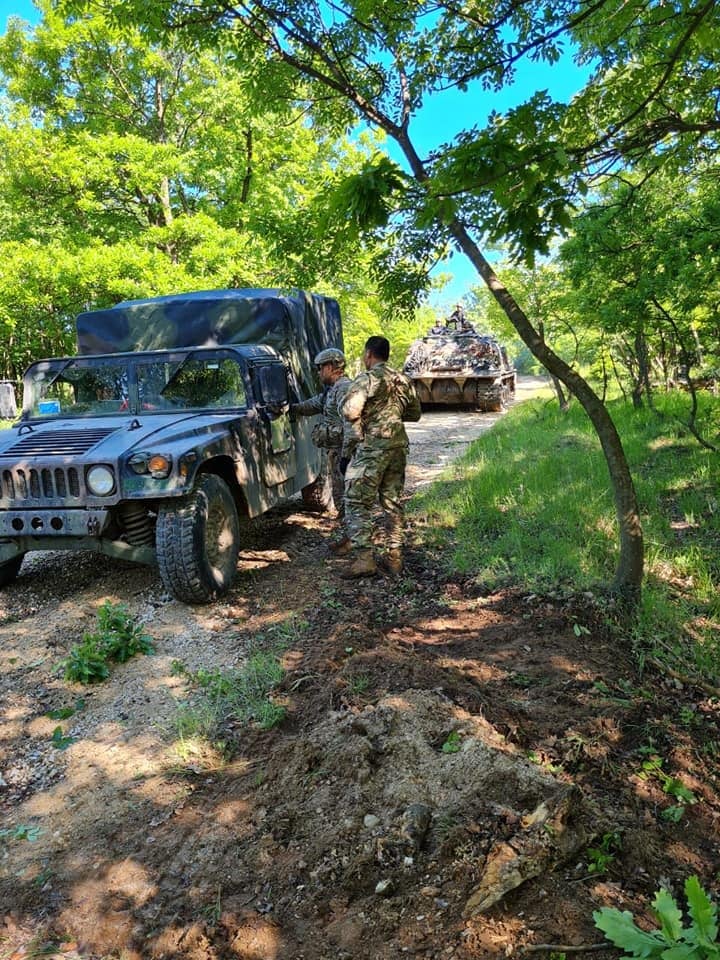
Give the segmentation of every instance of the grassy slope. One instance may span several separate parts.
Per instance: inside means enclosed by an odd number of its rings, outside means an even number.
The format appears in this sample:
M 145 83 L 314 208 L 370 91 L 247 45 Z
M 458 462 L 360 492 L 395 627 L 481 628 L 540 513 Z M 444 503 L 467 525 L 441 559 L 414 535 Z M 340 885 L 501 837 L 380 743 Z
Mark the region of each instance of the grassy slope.
M 489 432 L 474 443 L 460 462 L 425 494 L 414 500 L 420 539 L 456 571 L 473 575 L 489 587 L 507 585 L 539 593 L 589 591 L 611 579 L 617 559 L 616 522 L 605 462 L 590 423 L 577 405 L 564 415 L 552 401 L 535 400 L 516 407 Z M 609 405 L 628 455 L 641 509 L 646 548 L 646 577 L 642 607 L 632 637 L 679 669 L 691 669 L 716 683 L 720 674 L 720 603 L 717 587 L 720 580 L 720 526 L 719 455 L 702 447 L 681 422 L 690 407 L 686 393 L 657 397 L 658 414 L 617 402 Z M 717 445 L 720 432 L 720 400 L 703 393 L 698 421 L 702 434 Z

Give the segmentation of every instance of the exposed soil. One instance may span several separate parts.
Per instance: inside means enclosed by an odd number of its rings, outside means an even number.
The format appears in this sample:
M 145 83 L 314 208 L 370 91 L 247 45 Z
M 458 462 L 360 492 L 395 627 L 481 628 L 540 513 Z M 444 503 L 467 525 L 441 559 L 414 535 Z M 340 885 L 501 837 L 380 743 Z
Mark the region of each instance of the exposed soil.
M 168 598 L 154 572 L 89 555 L 35 555 L 3 595 L 0 610 L 0 802 L 4 840 L 0 840 L 0 957 L 156 958 L 278 960 L 338 960 L 342 958 L 496 958 L 554 943 L 555 951 L 602 942 L 591 915 L 600 905 L 619 906 L 647 919 L 647 904 L 660 884 L 678 893 L 692 872 L 715 894 L 720 863 L 717 757 L 720 753 L 720 706 L 705 693 L 637 667 L 626 643 L 607 632 L 602 604 L 594 596 L 566 597 L 484 592 L 472 579 L 448 579 L 433 556 L 410 542 L 404 576 L 351 583 L 338 577 L 343 562 L 328 558 L 325 548 L 331 520 L 287 508 L 252 525 L 234 589 L 220 604 L 191 608 Z M 191 671 L 239 668 L 250 643 L 279 632 L 286 638 L 285 677 L 274 699 L 289 711 L 281 726 L 267 731 L 240 723 L 224 731 L 224 747 L 197 752 L 178 742 L 175 717 L 193 691 L 173 661 Z M 106 600 L 123 602 L 154 638 L 156 652 L 116 667 L 108 681 L 87 688 L 69 684 L 59 677 L 57 662 L 95 624 L 97 609 Z M 444 455 L 453 436 L 439 414 L 421 420 L 410 476 L 415 487 Z M 675 823 L 679 804 L 662 775 L 639 776 L 651 756 L 695 797 Z M 590 852 L 608 833 L 614 857 L 600 873 Z M 59 750 L 52 740 L 56 727 L 73 742 Z M 69 719 L 50 719 L 47 712 L 75 706 Z M 459 431 L 452 456 L 469 438 Z

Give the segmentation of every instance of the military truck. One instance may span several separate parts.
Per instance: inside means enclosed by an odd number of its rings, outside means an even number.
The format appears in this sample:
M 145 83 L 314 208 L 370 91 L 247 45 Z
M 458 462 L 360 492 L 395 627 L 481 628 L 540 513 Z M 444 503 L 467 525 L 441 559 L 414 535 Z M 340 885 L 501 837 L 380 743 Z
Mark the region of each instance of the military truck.
M 16 579 L 26 552 L 41 550 L 87 550 L 158 567 L 164 585 L 178 599 L 190 603 L 207 602 L 227 591 L 235 577 L 242 519 L 256 517 L 298 493 L 313 507 L 328 502 L 322 455 L 310 439 L 315 418 L 290 419 L 288 406 L 320 391 L 312 359 L 323 347 L 343 345 L 340 312 L 336 300 L 301 292 L 241 289 L 200 292 L 124 302 L 111 308 L 81 314 L 76 321 L 78 356 L 35 361 L 24 374 L 23 408 L 18 422 L 0 433 L 0 587 Z
M 514 396 L 516 385 L 516 374 L 504 347 L 491 335 L 478 333 L 460 311 L 455 311 L 446 322 L 434 325 L 425 336 L 413 342 L 409 349 L 403 369 L 415 385 L 422 407 L 437 405 L 456 405 L 469 406 L 478 411 L 501 411 Z

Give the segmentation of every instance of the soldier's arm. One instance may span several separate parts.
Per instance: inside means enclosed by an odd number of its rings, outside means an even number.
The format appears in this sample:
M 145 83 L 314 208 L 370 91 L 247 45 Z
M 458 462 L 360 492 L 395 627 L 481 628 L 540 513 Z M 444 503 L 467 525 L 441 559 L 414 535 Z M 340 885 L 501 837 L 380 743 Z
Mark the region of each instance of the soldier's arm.
M 366 374 L 361 374 L 352 382 L 348 388 L 342 407 L 343 416 L 348 420 L 353 423 L 360 420 L 369 395 L 368 384 L 368 378 Z
M 403 421 L 410 422 L 415 422 L 421 419 L 422 413 L 421 405 L 415 388 L 412 382 L 408 381 L 406 396 L 407 402 L 402 417 Z
M 349 386 L 342 405 L 342 412 L 345 419 L 343 442 L 343 453 L 350 458 L 358 446 L 363 440 L 363 431 L 361 418 L 368 396 L 368 380 L 367 375 L 360 374 Z
M 291 405 L 291 413 L 297 416 L 312 416 L 323 412 L 323 408 L 324 394 L 321 393 L 299 403 L 295 403 Z
M 343 428 L 343 434 L 342 445 L 340 453 L 340 460 L 349 460 L 356 445 L 353 427 L 350 421 L 345 418 L 343 410 L 345 400 L 351 384 L 349 380 L 338 381 L 334 389 L 333 401 L 336 414 Z

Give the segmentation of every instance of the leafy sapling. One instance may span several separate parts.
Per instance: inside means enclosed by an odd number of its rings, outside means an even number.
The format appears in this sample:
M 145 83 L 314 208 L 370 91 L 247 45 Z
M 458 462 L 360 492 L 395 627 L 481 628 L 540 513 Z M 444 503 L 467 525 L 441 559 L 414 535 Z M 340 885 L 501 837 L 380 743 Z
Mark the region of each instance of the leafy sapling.
M 594 847 L 587 848 L 588 862 L 588 873 L 593 874 L 605 874 L 614 862 L 617 854 L 621 849 L 621 839 L 619 834 L 614 831 L 604 833 L 599 843 Z
M 652 904 L 654 915 L 660 926 L 653 931 L 647 932 L 636 925 L 629 911 L 621 911 L 615 908 L 603 908 L 593 913 L 595 924 L 615 946 L 624 951 L 624 956 L 641 960 L 720 960 L 720 946 L 717 941 L 718 929 L 716 905 L 702 888 L 696 875 L 686 879 L 684 887 L 690 921 L 688 926 L 684 926 L 682 913 L 670 892 L 661 888 L 656 894 Z

